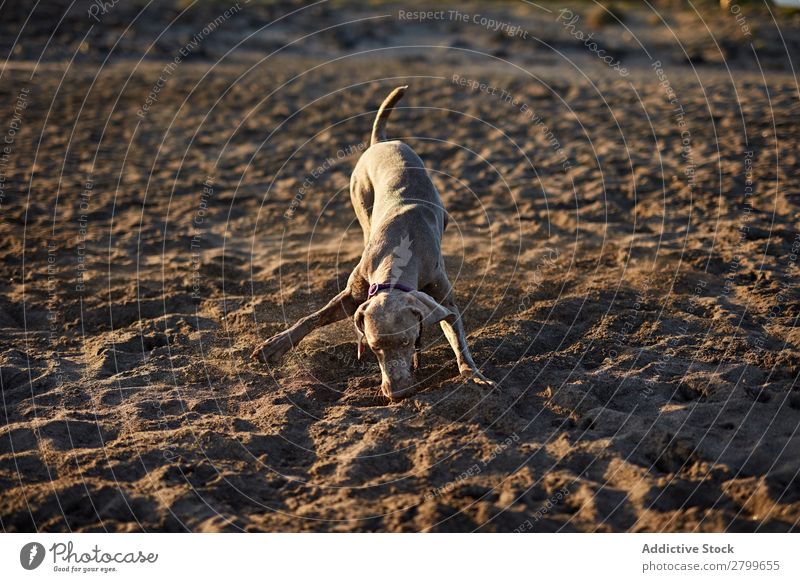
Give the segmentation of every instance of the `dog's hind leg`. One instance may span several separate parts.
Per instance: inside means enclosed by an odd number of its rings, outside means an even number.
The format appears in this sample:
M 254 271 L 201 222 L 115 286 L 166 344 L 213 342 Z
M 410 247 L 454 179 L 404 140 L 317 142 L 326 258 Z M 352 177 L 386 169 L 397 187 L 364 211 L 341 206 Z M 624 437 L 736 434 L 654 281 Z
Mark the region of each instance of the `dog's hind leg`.
M 371 217 L 374 201 L 374 192 L 370 181 L 363 168 L 357 165 L 351 177 L 350 188 L 350 197 L 355 213 L 363 232 L 365 247 L 369 240 L 371 228 Z

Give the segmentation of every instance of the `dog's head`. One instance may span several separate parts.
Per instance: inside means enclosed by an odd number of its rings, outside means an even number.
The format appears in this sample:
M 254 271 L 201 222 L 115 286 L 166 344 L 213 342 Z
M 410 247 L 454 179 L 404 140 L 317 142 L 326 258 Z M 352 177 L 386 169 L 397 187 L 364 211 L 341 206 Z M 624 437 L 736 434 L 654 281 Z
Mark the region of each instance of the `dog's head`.
M 454 319 L 455 315 L 426 293 L 419 291 L 403 292 L 395 289 L 375 295 L 359 307 L 353 317 L 358 337 L 359 358 L 366 344 L 377 357 L 382 373 L 382 391 L 384 395 L 393 400 L 402 398 L 414 392 L 413 372 L 417 366 L 423 325 L 431 325 L 446 319 Z

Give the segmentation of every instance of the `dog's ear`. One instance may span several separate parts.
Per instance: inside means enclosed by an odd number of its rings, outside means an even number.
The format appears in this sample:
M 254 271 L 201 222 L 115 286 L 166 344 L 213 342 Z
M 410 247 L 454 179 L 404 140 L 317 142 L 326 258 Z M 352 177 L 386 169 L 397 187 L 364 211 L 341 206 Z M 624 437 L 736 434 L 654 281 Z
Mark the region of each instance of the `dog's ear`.
M 421 356 L 420 356 L 422 345 L 422 337 L 423 329 L 422 320 L 420 319 L 418 334 L 417 338 L 415 342 L 414 352 L 412 358 L 412 369 L 415 371 L 419 369 L 421 365 Z
M 357 356 L 360 361 L 365 349 L 364 322 L 364 310 L 366 306 L 366 302 L 359 306 L 354 315 L 354 322 L 357 335 Z
M 421 318 L 421 322 L 430 325 L 446 320 L 452 322 L 455 318 L 455 314 L 440 304 L 431 296 L 421 291 L 414 290 L 406 294 L 409 298 L 412 308 L 418 312 Z

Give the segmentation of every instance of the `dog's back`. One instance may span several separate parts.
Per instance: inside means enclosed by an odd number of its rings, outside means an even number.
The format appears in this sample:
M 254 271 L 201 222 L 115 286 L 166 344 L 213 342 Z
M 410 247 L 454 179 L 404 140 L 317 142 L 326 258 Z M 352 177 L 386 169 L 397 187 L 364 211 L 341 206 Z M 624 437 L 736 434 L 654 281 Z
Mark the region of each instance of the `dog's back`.
M 358 220 L 364 232 L 365 244 L 370 240 L 373 231 L 390 229 L 389 222 L 397 219 L 406 224 L 395 230 L 412 230 L 411 234 L 426 237 L 433 236 L 438 247 L 446 224 L 444 211 L 439 194 L 429 177 L 422 161 L 410 146 L 398 140 L 386 141 L 385 124 L 392 109 L 402 96 L 406 87 L 399 87 L 388 96 L 380 108 L 373 127 L 371 146 L 366 150 L 357 163 L 351 178 L 351 197 Z M 431 232 L 420 232 L 420 228 Z

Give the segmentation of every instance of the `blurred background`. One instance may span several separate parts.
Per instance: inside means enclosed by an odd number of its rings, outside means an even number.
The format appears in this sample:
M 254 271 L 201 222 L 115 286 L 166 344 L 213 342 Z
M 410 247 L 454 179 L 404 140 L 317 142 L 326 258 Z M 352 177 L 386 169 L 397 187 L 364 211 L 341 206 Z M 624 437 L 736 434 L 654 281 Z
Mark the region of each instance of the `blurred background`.
M 582 52 L 578 42 L 544 10 L 534 10 L 524 2 L 398 2 L 338 0 L 318 3 L 285 1 L 251 0 L 232 26 L 216 32 L 191 57 L 241 59 L 280 49 L 282 54 L 314 57 L 411 42 L 449 43 L 527 62 L 553 57 L 540 44 L 544 43 L 569 54 Z M 634 59 L 641 55 L 641 41 L 650 49 L 667 50 L 676 60 L 686 58 L 695 63 L 751 67 L 753 54 L 742 43 L 752 41 L 765 68 L 790 68 L 785 54 L 798 54 L 798 28 L 800 24 L 799 0 L 720 0 L 673 0 L 593 2 L 588 0 L 564 2 L 543 1 L 535 4 L 556 12 L 565 7 L 578 16 L 614 54 Z M 134 58 L 168 58 L 196 33 L 197 26 L 213 20 L 237 3 L 223 0 L 85 1 L 54 0 L 32 4 L 23 0 L 7 0 L 0 8 L 3 31 L 0 49 L 12 59 L 75 60 Z M 463 28 L 463 23 L 450 20 L 419 22 L 412 28 L 396 18 L 375 18 L 381 14 L 397 14 L 398 10 L 456 10 L 514 22 L 540 39 L 534 43 L 480 27 Z M 358 19 L 350 25 L 321 30 L 320 23 L 334 24 Z M 284 17 L 305 6 L 302 18 Z M 312 37 L 283 46 L 312 33 Z M 747 35 L 740 23 L 747 22 Z M 782 36 L 772 22 L 779 23 Z M 680 41 L 686 56 L 676 45 Z

